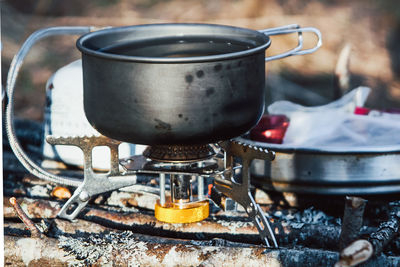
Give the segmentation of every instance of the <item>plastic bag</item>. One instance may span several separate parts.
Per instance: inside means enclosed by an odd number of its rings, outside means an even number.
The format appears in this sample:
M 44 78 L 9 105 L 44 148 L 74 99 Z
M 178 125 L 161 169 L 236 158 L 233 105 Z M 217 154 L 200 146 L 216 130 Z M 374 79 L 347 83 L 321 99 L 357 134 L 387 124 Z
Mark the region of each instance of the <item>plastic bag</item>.
M 366 116 L 353 114 L 356 106 L 363 106 L 371 90 L 372 89 L 363 86 L 353 90 L 338 100 L 323 106 L 311 107 L 306 107 L 287 101 L 278 101 L 269 106 L 268 110 L 270 114 L 283 114 L 290 118 L 290 122 L 283 140 L 283 146 L 287 147 L 337 151 L 346 151 L 381 150 L 386 147 L 392 147 L 400 144 L 400 115 L 391 114 L 390 116 Z

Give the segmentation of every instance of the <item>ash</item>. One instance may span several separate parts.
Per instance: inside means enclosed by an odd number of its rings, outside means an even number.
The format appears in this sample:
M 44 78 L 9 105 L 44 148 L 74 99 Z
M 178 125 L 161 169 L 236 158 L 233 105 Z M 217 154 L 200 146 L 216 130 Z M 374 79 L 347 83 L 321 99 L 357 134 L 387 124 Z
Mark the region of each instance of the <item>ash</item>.
M 38 197 L 46 198 L 49 197 L 52 187 L 51 185 L 46 185 L 44 186 L 40 185 L 36 185 L 34 186 L 29 188 L 28 186 L 27 190 L 27 194 L 28 196 L 33 198 Z
M 341 219 L 336 217 L 330 216 L 320 210 L 313 208 L 315 207 L 311 207 L 304 210 L 296 210 L 292 209 L 286 210 L 280 210 L 276 211 L 270 216 L 280 222 L 289 224 L 295 228 L 300 228 L 306 224 L 315 224 L 329 226 L 341 226 Z

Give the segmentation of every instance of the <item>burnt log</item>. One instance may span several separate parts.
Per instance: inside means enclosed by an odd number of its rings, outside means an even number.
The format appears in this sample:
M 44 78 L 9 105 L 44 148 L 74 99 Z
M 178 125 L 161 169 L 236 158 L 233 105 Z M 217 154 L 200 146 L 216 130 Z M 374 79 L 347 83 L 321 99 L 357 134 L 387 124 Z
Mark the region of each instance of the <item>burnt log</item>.
M 379 255 L 383 250 L 398 234 L 400 223 L 400 201 L 396 201 L 398 202 L 393 202 L 389 204 L 390 212 L 388 221 L 384 222 L 379 225 L 378 230 L 370 235 L 369 241 L 372 245 L 374 249 L 374 255 Z
M 339 249 L 342 250 L 359 237 L 361 228 L 363 223 L 363 218 L 366 202 L 367 201 L 359 197 L 346 197 L 344 213 L 342 225 L 339 242 Z

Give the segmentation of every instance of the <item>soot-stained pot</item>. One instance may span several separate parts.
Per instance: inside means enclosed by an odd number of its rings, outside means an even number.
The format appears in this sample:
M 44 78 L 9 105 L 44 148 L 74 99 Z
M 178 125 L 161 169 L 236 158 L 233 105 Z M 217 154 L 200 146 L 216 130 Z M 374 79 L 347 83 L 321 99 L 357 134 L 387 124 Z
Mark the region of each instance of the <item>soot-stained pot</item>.
M 105 29 L 84 35 L 77 42 L 77 47 L 82 53 L 84 89 L 84 107 L 87 118 L 94 128 L 106 136 L 119 140 L 138 144 L 157 145 L 196 144 L 212 143 L 241 135 L 256 125 L 264 111 L 265 91 L 265 51 L 271 44 L 270 38 L 262 32 L 248 29 L 219 25 L 197 24 L 155 24 Z M 299 33 L 299 46 L 287 54 L 279 55 L 283 57 L 297 54 L 302 45 L 301 32 L 294 30 L 289 27 L 280 32 L 272 31 L 270 35 L 294 32 Z

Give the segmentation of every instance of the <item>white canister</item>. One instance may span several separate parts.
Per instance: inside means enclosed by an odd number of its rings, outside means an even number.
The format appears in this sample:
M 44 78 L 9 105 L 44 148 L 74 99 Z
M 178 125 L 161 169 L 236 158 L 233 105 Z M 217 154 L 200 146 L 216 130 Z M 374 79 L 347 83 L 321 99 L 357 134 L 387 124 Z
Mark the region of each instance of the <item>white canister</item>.
M 47 83 L 46 88 L 46 101 L 44 131 L 44 140 L 48 135 L 61 136 L 82 136 L 101 135 L 89 123 L 85 115 L 83 105 L 83 87 L 82 64 L 82 60 L 77 60 L 63 67 L 54 73 Z M 43 143 L 43 153 L 44 157 L 61 161 L 70 165 L 83 166 L 83 152 L 76 146 L 51 145 L 44 141 Z M 92 167 L 96 169 L 109 169 L 110 165 L 110 153 L 108 147 L 96 147 L 93 151 Z M 146 146 L 123 143 L 119 147 L 119 157 L 122 158 L 137 154 L 141 154 Z

